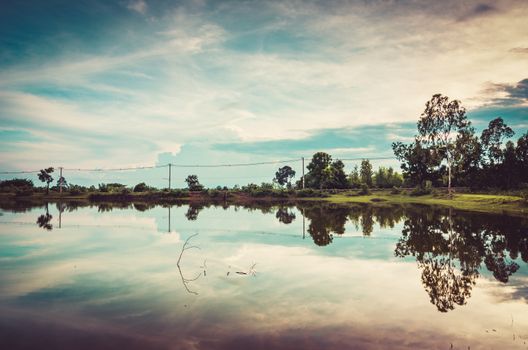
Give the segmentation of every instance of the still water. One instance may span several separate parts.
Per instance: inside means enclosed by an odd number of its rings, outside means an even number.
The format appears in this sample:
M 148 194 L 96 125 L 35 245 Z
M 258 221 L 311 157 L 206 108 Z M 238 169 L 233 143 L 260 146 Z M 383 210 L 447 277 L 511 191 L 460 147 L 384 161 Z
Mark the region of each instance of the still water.
M 528 349 L 528 218 L 476 214 L 426 206 L 345 206 L 314 204 L 290 206 L 207 206 L 203 205 L 155 206 L 83 206 L 63 203 L 44 206 L 3 205 L 0 215 L 0 347 L 6 349 L 40 348 L 49 349 L 371 349 Z

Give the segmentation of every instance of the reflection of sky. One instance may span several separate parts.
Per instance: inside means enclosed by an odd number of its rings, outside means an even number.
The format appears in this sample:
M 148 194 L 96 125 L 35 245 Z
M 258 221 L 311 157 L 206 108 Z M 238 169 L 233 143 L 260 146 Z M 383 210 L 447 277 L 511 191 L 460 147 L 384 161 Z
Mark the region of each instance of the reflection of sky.
M 273 213 L 207 207 L 199 213 L 197 221 L 186 221 L 187 207 L 171 208 L 171 233 L 167 233 L 168 209 L 159 207 L 143 212 L 125 210 L 97 213 L 97 207 L 62 213 L 62 228 L 58 229 L 58 212 L 54 206 L 50 206 L 54 231 L 40 230 L 34 222 L 44 209 L 15 214 L 6 212 L 1 216 L 0 251 L 0 334 L 22 335 L 26 327 L 31 327 L 33 339 L 62 338 L 57 347 L 83 344 L 96 346 L 103 341 L 130 348 L 154 347 L 159 348 L 309 348 L 380 348 L 449 348 L 451 342 L 457 348 L 522 348 L 522 340 L 528 338 L 528 303 L 513 296 L 526 281 L 526 265 L 522 263 L 510 286 L 493 281 L 486 273 L 478 279 L 468 303 L 446 314 L 438 313 L 421 285 L 420 273 L 413 259 L 400 260 L 393 257 L 394 245 L 401 232 L 401 222 L 393 229 L 381 229 L 376 224 L 371 238 L 363 238 L 353 225 L 347 224 L 345 234 L 326 247 L 315 246 L 309 235 L 302 240 L 302 215 L 296 210 L 296 220 L 290 225 L 280 224 Z M 184 277 L 191 278 L 205 269 L 207 274 L 187 286 L 198 295 L 185 292 L 176 264 L 184 239 L 195 233 L 199 233 L 189 243 L 200 248 L 185 251 L 181 266 Z M 256 277 L 237 274 L 248 270 L 256 262 Z M 92 339 L 88 343 L 78 342 L 83 339 Z

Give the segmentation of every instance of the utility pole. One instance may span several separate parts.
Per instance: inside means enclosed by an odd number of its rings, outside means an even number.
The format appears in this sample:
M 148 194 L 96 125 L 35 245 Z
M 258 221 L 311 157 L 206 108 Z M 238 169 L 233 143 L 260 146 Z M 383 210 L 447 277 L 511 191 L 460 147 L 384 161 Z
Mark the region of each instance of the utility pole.
M 302 157 L 302 188 L 305 189 L 305 170 L 304 161 L 304 157 Z
M 168 165 L 168 176 L 169 185 L 168 187 L 170 192 L 171 188 L 171 169 L 172 165 L 170 162 Z
M 62 194 L 63 184 L 64 180 L 63 179 L 63 167 L 59 167 L 60 173 L 59 182 L 60 194 Z

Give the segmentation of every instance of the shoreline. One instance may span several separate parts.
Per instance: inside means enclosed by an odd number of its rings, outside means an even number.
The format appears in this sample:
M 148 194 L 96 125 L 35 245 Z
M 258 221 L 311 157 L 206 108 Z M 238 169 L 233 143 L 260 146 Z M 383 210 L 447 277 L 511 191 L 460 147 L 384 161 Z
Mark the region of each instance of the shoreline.
M 167 205 L 185 203 L 228 205 L 249 205 L 253 203 L 282 204 L 290 204 L 302 202 L 320 202 L 344 205 L 351 204 L 368 204 L 376 206 L 409 204 L 441 206 L 467 211 L 505 215 L 528 217 L 528 203 L 522 197 L 507 195 L 460 193 L 456 193 L 449 199 L 446 193 L 437 193 L 418 196 L 413 196 L 406 194 L 393 194 L 388 190 L 374 190 L 371 194 L 361 195 L 354 191 L 345 191 L 340 193 L 316 192 L 317 196 L 299 196 L 295 192 L 282 196 L 253 196 L 247 193 L 230 191 L 223 193 L 212 195 L 206 192 L 168 192 L 112 193 L 85 193 L 74 195 L 52 192 L 47 195 L 43 193 L 35 193 L 27 195 L 0 194 L 0 202 L 9 203 L 23 202 L 35 204 L 43 204 L 51 202 L 77 202 L 89 204 L 123 203 L 146 203 L 154 205 Z

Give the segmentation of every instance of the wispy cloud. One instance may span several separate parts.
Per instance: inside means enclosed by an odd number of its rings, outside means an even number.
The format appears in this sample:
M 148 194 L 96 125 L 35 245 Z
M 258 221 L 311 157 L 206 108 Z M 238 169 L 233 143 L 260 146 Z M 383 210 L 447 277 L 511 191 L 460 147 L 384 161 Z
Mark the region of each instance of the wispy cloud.
M 105 163 L 155 162 L 161 152 L 177 153 L 187 143 L 205 143 L 218 151 L 217 145 L 226 145 L 221 151 L 238 150 L 244 143 L 256 154 L 263 154 L 252 144 L 265 145 L 267 141 L 296 141 L 310 138 L 315 130 L 348 129 L 415 122 L 425 103 L 437 91 L 459 99 L 473 111 L 500 97 L 526 102 L 522 72 L 526 64 L 522 51 L 526 44 L 528 29 L 524 23 L 528 9 L 511 1 L 469 3 L 456 1 L 417 3 L 412 1 L 334 2 L 330 4 L 300 1 L 182 3 L 170 5 L 141 1 L 124 2 L 118 10 L 104 3 L 82 11 L 95 11 L 88 22 L 69 25 L 68 42 L 48 56 L 41 51 L 46 41 L 56 43 L 62 24 L 50 20 L 42 35 L 18 52 L 7 43 L 17 41 L 17 36 L 1 40 L 0 45 L 18 58 L 12 64 L 0 65 L 0 119 L 3 127 L 20 128 L 33 135 L 46 133 L 55 140 L 58 155 L 62 146 L 75 148 L 74 140 L 60 135 L 70 134 L 79 139 L 86 138 L 88 152 L 83 157 L 94 157 L 93 166 L 101 166 L 97 155 L 101 147 L 93 144 L 97 138 L 105 139 Z M 370 145 L 389 145 L 389 141 L 409 138 L 404 131 L 379 128 L 380 132 L 336 145 L 328 145 L 328 149 L 366 149 Z M 97 26 L 93 17 L 108 27 L 98 28 L 97 39 L 87 40 L 85 32 Z M 28 147 L 15 164 L 19 167 L 34 161 Z M 129 160 L 128 151 L 141 144 L 141 156 Z M 488 81 L 505 83 L 493 85 L 495 97 L 481 87 Z M 37 56 L 24 56 L 30 46 Z M 320 143 L 303 150 L 319 149 Z M 459 16 L 470 16 L 462 23 Z
M 142 0 L 132 0 L 134 1 L 130 1 L 127 5 L 127 8 L 131 10 L 141 14 L 145 14 L 147 11 L 148 7 L 146 1 Z

